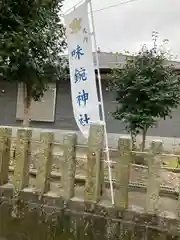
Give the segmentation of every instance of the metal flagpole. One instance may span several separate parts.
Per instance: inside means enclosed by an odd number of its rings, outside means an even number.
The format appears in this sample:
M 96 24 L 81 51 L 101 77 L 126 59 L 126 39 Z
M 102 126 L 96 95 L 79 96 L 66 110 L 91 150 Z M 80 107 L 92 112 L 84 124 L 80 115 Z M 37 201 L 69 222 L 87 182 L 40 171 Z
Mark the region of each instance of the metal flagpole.
M 110 159 L 108 143 L 107 130 L 105 116 L 104 108 L 103 97 L 102 90 L 101 79 L 100 68 L 98 55 L 97 48 L 97 43 L 95 33 L 95 27 L 93 15 L 92 3 L 91 0 L 87 0 L 88 4 L 89 2 L 91 18 L 92 22 L 93 34 L 95 49 L 95 55 L 97 66 L 98 83 L 99 87 L 100 100 L 102 115 L 102 119 L 104 123 L 105 142 L 105 148 L 107 161 L 108 167 L 109 179 L 110 183 L 111 197 L 112 203 L 114 206 L 114 195 L 113 186 L 112 175 L 111 162 L 112 162 Z

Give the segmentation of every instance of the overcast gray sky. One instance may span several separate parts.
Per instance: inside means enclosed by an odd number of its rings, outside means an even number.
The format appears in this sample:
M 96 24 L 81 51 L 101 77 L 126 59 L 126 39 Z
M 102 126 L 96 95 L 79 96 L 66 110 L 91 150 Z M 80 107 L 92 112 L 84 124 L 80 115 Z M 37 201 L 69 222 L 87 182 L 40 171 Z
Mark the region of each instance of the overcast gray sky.
M 178 56 L 178 61 L 180 58 L 180 0 L 137 0 L 137 1 L 121 5 L 101 11 L 95 12 L 94 13 L 96 36 L 98 45 L 102 51 L 123 52 L 127 50 L 131 52 L 137 52 L 141 45 L 146 44 L 151 46 L 152 40 L 152 31 L 156 31 L 159 32 L 159 44 L 165 39 L 169 40 L 169 44 L 166 44 L 166 49 L 171 51 L 174 56 Z M 127 1 L 128 0 L 92 0 L 93 9 L 94 11 L 103 8 L 116 4 Z M 68 9 L 78 2 L 78 0 L 65 0 L 64 10 Z

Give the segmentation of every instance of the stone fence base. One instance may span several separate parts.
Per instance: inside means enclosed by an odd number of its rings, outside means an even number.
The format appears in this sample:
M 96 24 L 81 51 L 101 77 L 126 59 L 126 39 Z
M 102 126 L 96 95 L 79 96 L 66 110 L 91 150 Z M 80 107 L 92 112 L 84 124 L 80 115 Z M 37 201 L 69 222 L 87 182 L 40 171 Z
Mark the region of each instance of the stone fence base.
M 179 221 L 174 219 L 169 219 L 141 212 L 136 212 L 132 210 L 125 210 L 125 211 L 114 209 L 108 201 L 102 201 L 98 204 L 86 203 L 82 199 L 74 198 L 66 202 L 61 198 L 57 196 L 44 196 L 40 199 L 36 194 L 29 191 L 22 191 L 18 197 L 13 196 L 13 191 L 7 189 L 1 190 L 0 207 L 0 238 L 8 240 L 41 240 L 54 240 L 58 239 L 67 240 L 115 240 L 130 240 L 128 239 L 139 240 L 143 239 L 150 240 L 162 240 L 179 239 Z

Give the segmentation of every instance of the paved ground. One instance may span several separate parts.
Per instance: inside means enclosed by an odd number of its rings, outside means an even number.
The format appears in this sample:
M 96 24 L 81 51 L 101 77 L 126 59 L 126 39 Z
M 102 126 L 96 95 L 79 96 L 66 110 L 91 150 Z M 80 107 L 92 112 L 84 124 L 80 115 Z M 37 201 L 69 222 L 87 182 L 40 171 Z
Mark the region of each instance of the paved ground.
M 46 130 L 41 128 L 33 128 L 33 134 L 32 139 L 35 140 L 40 140 L 40 132 L 45 130 L 46 131 L 53 131 L 55 136 L 55 142 L 58 142 L 63 143 L 64 134 L 65 135 L 68 133 L 76 133 L 78 137 L 77 140 L 78 140 L 78 144 L 85 144 L 87 143 L 87 139 L 84 138 L 79 131 L 68 130 L 50 129 L 52 128 L 48 129 L 46 127 Z M 172 152 L 180 152 L 180 138 L 170 137 L 149 136 L 148 137 L 147 135 L 146 144 L 147 148 L 148 148 L 152 140 L 162 140 L 164 148 L 164 150 L 166 150 Z M 121 137 L 128 136 L 130 136 L 126 134 L 110 133 L 108 135 L 108 144 L 110 148 L 117 148 L 118 144 L 118 139 Z M 13 127 L 13 130 L 12 135 L 14 139 L 16 137 L 17 127 Z M 137 139 L 137 144 L 138 146 L 141 142 L 141 137 L 140 135 Z

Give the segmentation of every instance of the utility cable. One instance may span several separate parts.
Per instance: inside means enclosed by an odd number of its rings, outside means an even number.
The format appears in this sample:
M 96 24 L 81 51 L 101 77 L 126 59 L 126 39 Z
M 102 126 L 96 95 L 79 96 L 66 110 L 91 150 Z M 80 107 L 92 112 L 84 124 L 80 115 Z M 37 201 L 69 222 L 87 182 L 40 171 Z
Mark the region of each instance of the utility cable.
M 130 0 L 122 2 L 112 5 L 102 8 L 95 10 L 93 10 L 94 13 L 106 10 L 116 7 L 121 5 L 128 4 L 129 3 L 139 1 L 137 0 Z
M 129 3 L 139 1 L 137 0 L 127 0 L 127 1 L 116 3 L 118 4 L 115 4 L 105 7 L 99 9 L 93 10 L 93 14 L 94 13 L 110 9 L 116 7 L 117 7 L 121 5 L 128 4 Z M 84 1 L 82 0 L 78 2 L 74 5 L 74 6 L 67 10 L 65 13 L 70 11 L 70 10 L 74 8 L 82 2 Z

